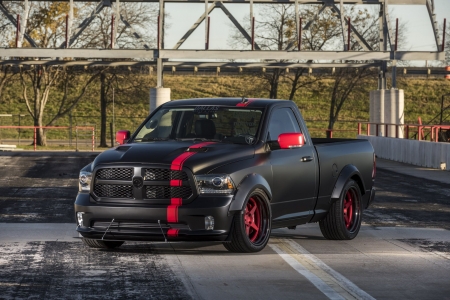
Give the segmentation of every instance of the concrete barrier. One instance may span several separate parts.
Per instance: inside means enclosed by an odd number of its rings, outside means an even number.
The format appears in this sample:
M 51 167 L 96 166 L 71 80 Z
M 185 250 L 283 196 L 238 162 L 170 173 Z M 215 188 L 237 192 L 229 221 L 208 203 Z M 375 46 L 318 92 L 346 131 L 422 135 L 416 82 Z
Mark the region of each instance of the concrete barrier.
M 369 136 L 358 135 L 357 139 L 366 139 L 370 141 L 374 148 L 375 152 L 378 157 L 391 160 L 410 164 L 429 168 L 450 170 L 450 143 L 439 143 L 435 142 L 401 139 L 385 137 Z

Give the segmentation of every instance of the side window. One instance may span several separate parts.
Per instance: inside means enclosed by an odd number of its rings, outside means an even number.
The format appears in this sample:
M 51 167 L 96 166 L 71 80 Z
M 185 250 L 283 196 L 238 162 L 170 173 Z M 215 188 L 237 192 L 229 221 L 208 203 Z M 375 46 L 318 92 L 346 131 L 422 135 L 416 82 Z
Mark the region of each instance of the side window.
M 275 110 L 272 114 L 270 118 L 269 125 L 268 139 L 269 141 L 273 140 L 277 140 L 279 135 L 282 133 L 301 133 L 300 128 L 294 114 L 290 108 L 280 108 Z

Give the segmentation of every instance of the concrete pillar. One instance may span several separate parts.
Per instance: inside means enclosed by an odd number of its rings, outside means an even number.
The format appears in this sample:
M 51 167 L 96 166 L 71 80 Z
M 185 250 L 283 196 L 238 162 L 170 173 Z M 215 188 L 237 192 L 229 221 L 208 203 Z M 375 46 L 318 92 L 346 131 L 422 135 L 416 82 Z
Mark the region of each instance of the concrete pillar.
M 389 90 L 378 90 L 370 92 L 370 122 L 377 123 L 386 123 L 404 125 L 404 90 L 391 89 Z M 388 126 L 388 137 L 396 137 L 396 125 Z M 378 134 L 381 136 L 386 136 L 385 127 L 380 125 Z M 370 135 L 376 135 L 376 125 L 371 125 Z M 398 138 L 403 138 L 403 126 L 399 126 Z
M 154 111 L 156 108 L 165 103 L 169 101 L 170 101 L 171 89 L 169 88 L 165 88 L 160 87 L 156 88 L 151 88 L 150 91 L 150 113 Z

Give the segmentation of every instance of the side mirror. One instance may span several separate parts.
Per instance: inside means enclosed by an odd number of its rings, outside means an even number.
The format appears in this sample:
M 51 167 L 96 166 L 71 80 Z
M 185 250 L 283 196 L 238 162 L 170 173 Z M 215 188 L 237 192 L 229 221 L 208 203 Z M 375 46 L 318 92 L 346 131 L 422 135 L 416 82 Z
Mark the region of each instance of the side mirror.
M 297 148 L 301 147 L 305 144 L 304 135 L 300 133 L 284 133 L 279 135 L 278 139 L 278 143 L 279 143 L 281 149 L 286 149 Z
M 126 130 L 121 130 L 116 133 L 116 141 L 119 145 L 123 145 L 130 137 L 130 131 Z

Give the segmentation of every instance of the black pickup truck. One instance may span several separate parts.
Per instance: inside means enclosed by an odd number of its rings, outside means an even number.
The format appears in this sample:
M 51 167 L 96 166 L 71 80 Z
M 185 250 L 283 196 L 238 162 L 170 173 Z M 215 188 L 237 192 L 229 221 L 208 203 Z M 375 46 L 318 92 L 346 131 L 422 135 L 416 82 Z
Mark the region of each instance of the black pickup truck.
M 311 139 L 299 110 L 291 100 L 218 98 L 179 100 L 166 103 L 155 110 L 131 136 L 129 131 L 119 131 L 115 138 L 120 145 L 98 155 L 94 161 L 80 171 L 79 190 L 75 203 L 77 230 L 82 236 L 84 243 L 93 248 L 115 248 L 127 241 L 220 241 L 231 252 L 256 252 L 262 250 L 267 244 L 272 228 L 289 227 L 318 221 L 324 238 L 338 240 L 354 239 L 357 235 L 361 225 L 362 213 L 374 199 L 375 157 L 371 144 L 365 140 L 339 139 Z

